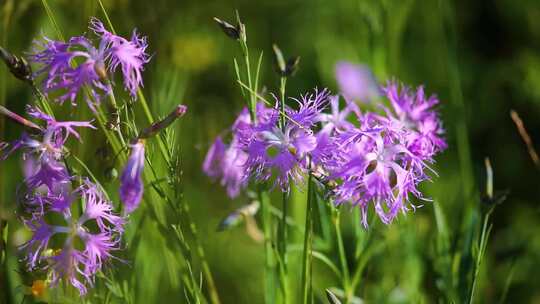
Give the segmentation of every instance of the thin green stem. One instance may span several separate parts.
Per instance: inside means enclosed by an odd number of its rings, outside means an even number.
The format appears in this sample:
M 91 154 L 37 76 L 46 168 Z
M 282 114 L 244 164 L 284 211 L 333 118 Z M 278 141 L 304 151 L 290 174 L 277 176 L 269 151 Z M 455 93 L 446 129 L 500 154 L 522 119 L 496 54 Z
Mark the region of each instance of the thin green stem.
M 250 113 L 251 120 L 256 123 L 256 98 L 254 94 L 253 93 L 254 90 L 252 86 L 251 69 L 249 51 L 249 49 L 246 42 L 242 41 L 241 40 L 240 44 L 244 61 L 246 73 L 248 83 L 248 87 L 253 91 L 250 91 L 250 97 L 248 106 Z
M 341 214 L 340 210 L 334 210 L 334 223 L 336 232 L 338 249 L 339 254 L 339 258 L 341 265 L 343 277 L 343 289 L 346 295 L 345 302 L 348 303 L 350 302 L 349 292 L 350 286 L 350 277 L 343 241 L 340 222 Z
M 481 232 L 480 239 L 478 246 L 478 251 L 474 267 L 472 282 L 470 290 L 469 299 L 468 303 L 470 304 L 474 303 L 474 298 L 479 274 L 481 265 L 482 264 L 485 251 L 486 250 L 488 241 L 492 226 L 489 223 L 489 219 L 493 209 L 490 209 L 485 215 Z
M 282 215 L 280 225 L 280 229 L 281 235 L 279 239 L 280 251 L 282 267 L 281 267 L 283 283 L 282 281 L 282 294 L 284 302 L 288 304 L 288 277 L 287 254 L 287 243 L 288 239 L 287 234 L 287 210 L 288 194 L 285 192 L 283 192 L 282 197 Z M 285 113 L 285 100 L 286 78 L 281 76 L 280 83 L 280 96 L 281 94 L 280 107 L 281 113 Z M 285 117 L 282 115 L 280 115 L 279 125 L 282 131 L 284 130 L 285 126 Z
M 60 29 L 52 11 L 49 5 L 47 0 L 42 0 L 42 3 L 46 12 L 46 13 L 51 21 L 54 28 L 58 37 L 61 41 L 64 41 L 65 39 Z
M 310 294 L 312 289 L 311 286 L 311 271 L 312 249 L 312 217 L 313 201 L 314 197 L 313 192 L 313 187 L 312 176 L 313 175 L 309 174 L 308 181 L 308 191 L 306 211 L 305 222 L 304 242 L 303 246 L 302 265 L 302 303 L 306 304 L 311 302 L 311 298 Z
M 110 107 L 109 112 L 110 124 L 111 122 L 113 128 L 116 132 L 120 141 L 120 142 L 123 147 L 126 146 L 126 142 L 121 131 L 120 125 L 119 122 L 119 111 L 114 93 L 111 87 L 111 92 L 109 95 L 109 99 Z
M 191 215 L 190 209 L 188 204 L 184 202 L 180 205 L 184 214 L 184 219 L 187 220 L 190 231 L 192 235 L 195 246 L 196 251 L 198 256 L 200 260 L 204 275 L 206 280 L 210 295 L 210 299 L 212 303 L 216 304 L 220 303 L 219 297 L 215 283 L 209 265 L 205 256 L 205 252 L 203 247 L 199 240 L 198 235 L 198 231 L 194 221 L 192 220 Z
M 219 304 L 220 302 L 214 280 L 204 253 L 204 249 L 199 241 L 196 226 L 192 219 L 191 219 L 189 206 L 184 201 L 181 205 L 184 212 L 185 218 L 193 236 L 198 257 L 201 263 L 204 276 L 205 276 L 207 285 L 209 289 L 211 303 Z M 171 167 L 171 150 L 167 148 L 167 143 L 162 136 L 158 136 L 158 145 L 161 153 L 168 167 Z M 150 124 L 154 123 L 154 119 L 142 90 L 139 88 L 137 91 L 140 103 L 147 119 Z M 111 21 L 101 1 L 99 0 L 100 6 L 111 29 L 114 34 L 114 29 Z
M 272 247 L 272 216 L 270 210 L 271 205 L 270 204 L 269 198 L 267 193 L 261 190 L 259 192 L 258 190 L 259 200 L 261 204 L 262 224 L 264 238 L 265 258 L 265 303 L 270 304 L 274 304 L 275 302 L 275 264 L 274 255 Z

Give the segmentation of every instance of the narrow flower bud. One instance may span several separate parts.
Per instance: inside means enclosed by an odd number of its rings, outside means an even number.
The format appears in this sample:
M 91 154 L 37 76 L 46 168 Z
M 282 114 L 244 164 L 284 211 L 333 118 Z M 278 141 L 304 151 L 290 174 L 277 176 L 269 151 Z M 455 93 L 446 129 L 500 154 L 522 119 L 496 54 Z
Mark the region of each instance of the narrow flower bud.
M 181 117 L 185 114 L 187 110 L 187 106 L 183 105 L 178 105 L 169 115 L 162 120 L 154 123 L 149 127 L 143 130 L 139 136 L 139 139 L 144 139 L 149 138 L 155 135 L 160 131 L 170 126 L 177 118 Z
M 12 74 L 17 78 L 32 85 L 33 81 L 32 71 L 30 66 L 24 58 L 16 56 L 6 51 L 4 48 L 0 47 L 0 56 L 7 66 Z
M 134 211 L 139 205 L 142 199 L 144 188 L 141 176 L 144 168 L 145 155 L 144 140 L 138 139 L 131 147 L 131 153 L 121 176 L 121 183 L 119 191 L 120 199 L 125 207 L 125 213 L 128 214 Z
M 42 130 L 42 128 L 36 124 L 10 111 L 4 107 L 0 105 L 0 114 L 7 116 L 9 118 L 17 123 L 29 128 L 38 130 Z

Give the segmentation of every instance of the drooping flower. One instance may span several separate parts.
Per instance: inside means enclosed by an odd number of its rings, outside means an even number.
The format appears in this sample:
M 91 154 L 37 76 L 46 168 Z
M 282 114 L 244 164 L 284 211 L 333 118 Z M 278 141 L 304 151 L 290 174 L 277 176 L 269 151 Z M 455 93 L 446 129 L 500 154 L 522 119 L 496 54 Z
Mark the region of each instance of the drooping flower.
M 144 190 L 142 178 L 142 174 L 144 167 L 145 155 L 144 140 L 139 140 L 131 145 L 131 153 L 121 176 L 121 183 L 119 193 L 121 202 L 125 205 L 125 213 L 128 214 L 134 211 L 139 205 L 142 199 L 143 192 Z
M 335 71 L 337 81 L 341 94 L 347 99 L 366 103 L 380 96 L 381 94 L 378 84 L 372 72 L 367 66 L 341 61 L 336 64 Z
M 70 136 L 81 139 L 76 129 L 80 127 L 94 128 L 90 122 L 85 122 L 67 121 L 63 122 L 59 121 L 33 107 L 27 107 L 27 113 L 32 117 L 44 121 L 47 125 L 37 134 L 23 134 L 20 139 L 16 140 L 10 144 L 0 156 L 0 159 L 5 159 L 16 150 L 20 149 L 23 153 L 23 158 L 27 160 L 27 167 L 25 181 L 27 191 L 24 193 L 25 201 L 33 203 L 32 209 L 38 213 L 41 213 L 43 209 L 42 203 L 47 202 L 42 196 L 44 195 L 48 197 L 57 196 L 71 183 L 71 178 L 62 160 L 65 151 L 64 146 Z
M 237 197 L 242 189 L 246 186 L 247 182 L 243 177 L 245 168 L 244 165 L 247 159 L 246 153 L 238 148 L 237 138 L 233 137 L 232 142 L 227 146 L 220 137 L 217 137 L 206 156 L 203 165 L 203 172 L 208 176 L 214 179 L 219 179 L 221 185 L 225 187 L 228 195 L 231 199 Z
M 96 18 L 92 18 L 90 22 L 90 29 L 100 36 L 102 43 L 105 43 L 108 47 L 106 58 L 110 72 L 116 71 L 118 67 L 121 67 L 125 89 L 135 98 L 138 88 L 143 85 L 142 74 L 145 64 L 149 62 L 150 56 L 145 52 L 148 46 L 146 37 L 138 35 L 134 29 L 130 41 L 124 38 L 116 35 L 106 30 L 102 22 Z
M 44 206 L 46 214 L 57 213 L 61 215 L 65 224 L 47 223 L 47 217 L 32 218 L 24 222 L 32 232 L 32 238 L 20 247 L 26 253 L 25 259 L 30 270 L 37 269 L 43 269 L 49 272 L 53 286 L 64 280 L 78 289 L 82 296 L 87 292 L 87 286 L 93 286 L 95 274 L 102 269 L 103 264 L 112 257 L 111 251 L 119 249 L 120 235 L 123 230 L 124 219 L 112 212 L 112 206 L 110 202 L 96 185 L 85 179 L 77 189 L 64 194 L 70 200 L 63 200 L 61 210 L 53 203 Z M 82 204 L 83 214 L 78 218 L 70 210 L 74 203 L 80 200 Z M 50 202 L 56 201 L 58 197 L 53 196 L 46 199 Z M 50 242 L 53 237 L 64 242 Z

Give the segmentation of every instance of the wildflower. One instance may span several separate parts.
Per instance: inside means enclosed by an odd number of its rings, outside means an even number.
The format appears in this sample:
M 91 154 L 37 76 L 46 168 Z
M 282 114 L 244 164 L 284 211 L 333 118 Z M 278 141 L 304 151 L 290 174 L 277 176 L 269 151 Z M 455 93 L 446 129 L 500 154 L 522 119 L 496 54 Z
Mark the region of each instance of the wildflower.
M 384 91 L 391 104 L 391 110 L 387 110 L 387 115 L 398 127 L 406 130 L 406 146 L 413 152 L 424 159 L 430 159 L 437 153 L 445 149 L 447 145 L 442 136 L 445 133 L 437 113 L 433 108 L 440 101 L 434 96 L 426 97 L 422 86 L 418 87 L 416 92 L 412 92 L 408 87 L 402 85 L 400 90 L 398 82 L 390 81 L 384 89 Z
M 69 211 L 61 212 L 65 225 L 48 224 L 45 217 L 31 219 L 24 222 L 32 232 L 32 238 L 20 247 L 26 252 L 25 259 L 30 270 L 38 268 L 48 270 L 50 274 L 52 286 L 58 284 L 60 280 L 66 280 L 79 290 L 80 294 L 84 295 L 87 291 L 87 285 L 93 286 L 95 274 L 102 269 L 103 263 L 112 257 L 111 252 L 119 248 L 120 234 L 123 230 L 124 219 L 117 215 L 113 214 L 111 204 L 97 186 L 85 179 L 79 188 L 63 195 L 71 197 L 64 207 L 69 210 L 78 199 L 82 200 L 83 211 L 81 216 L 77 218 Z M 58 247 L 51 247 L 57 242 L 50 242 L 53 237 L 64 240 L 63 244 Z M 47 206 L 45 210 L 47 214 L 58 213 L 58 209 Z M 55 197 L 49 199 L 54 202 Z
M 95 48 L 89 40 L 81 35 L 70 39 L 67 43 L 58 41 L 51 40 L 45 37 L 43 42 L 36 41 L 33 53 L 30 57 L 31 61 L 42 66 L 36 73 L 38 75 L 45 74 L 45 78 L 43 82 L 43 89 L 46 94 L 52 91 L 62 90 L 66 91 L 57 99 L 61 104 L 68 99 L 74 105 L 76 105 L 76 98 L 83 87 L 87 87 L 89 96 L 86 100 L 91 109 L 95 110 L 93 102 L 99 103 L 103 95 L 107 95 L 111 93 L 112 88 L 107 82 L 104 67 L 107 52 L 105 43 L 101 43 L 99 48 Z M 81 63 L 77 65 L 75 62 L 80 59 Z
M 319 119 L 323 125 L 321 132 L 328 134 L 332 134 L 336 131 L 346 131 L 353 127 L 355 125 L 348 121 L 348 116 L 353 112 L 359 114 L 359 110 L 355 103 L 346 101 L 346 107 L 341 111 L 339 107 L 340 101 L 339 95 L 334 96 L 330 96 L 329 101 L 331 113 L 322 113 L 319 115 Z
M 296 183 L 303 181 L 303 175 L 309 167 L 309 155 L 317 148 L 317 140 L 311 128 L 319 121 L 320 113 L 327 104 L 328 92 L 324 90 L 303 97 L 297 101 L 300 106 L 298 110 L 286 109 L 287 120 L 281 129 L 278 125 L 279 114 L 275 111 L 271 119 L 265 123 L 260 123 L 256 126 L 252 126 L 250 137 L 242 143 L 242 149 L 248 154 L 245 178 L 252 177 L 259 181 L 266 181 L 273 177 L 275 178 L 274 185 L 279 185 L 283 191 L 289 191 L 289 183 L 291 179 Z
M 130 41 L 124 38 L 116 35 L 106 30 L 102 22 L 96 18 L 92 18 L 90 22 L 90 28 L 96 35 L 100 36 L 101 43 L 107 45 L 106 58 L 110 72 L 114 72 L 119 67 L 121 67 L 125 87 L 132 97 L 136 96 L 138 88 L 143 85 L 142 72 L 144 69 L 144 65 L 150 61 L 150 58 L 146 52 L 148 45 L 146 36 L 140 37 L 134 29 Z
M 368 102 L 380 96 L 380 91 L 376 80 L 370 69 L 363 65 L 352 64 L 352 63 L 342 61 L 337 63 L 335 69 L 336 77 L 340 91 L 346 99 L 363 102 Z
M 386 224 L 390 224 L 400 211 L 405 212 L 409 210 L 408 206 L 412 206 L 408 198 L 409 192 L 421 199 L 421 194 L 416 187 L 419 182 L 428 178 L 423 173 L 423 162 L 412 154 L 403 144 L 399 142 L 399 137 L 383 126 L 378 126 L 368 130 L 354 129 L 338 138 L 338 145 L 343 148 L 339 152 L 340 164 L 339 169 L 333 172 L 333 178 L 338 181 L 334 191 L 337 205 L 347 201 L 354 205 L 358 205 L 362 211 L 362 224 L 367 227 L 367 208 L 372 203 L 379 218 Z
M 99 20 L 93 18 L 90 23 L 90 29 L 100 37 L 98 47 L 94 46 L 91 40 L 83 36 L 72 37 L 68 42 L 55 41 L 44 37 L 43 41 L 36 41 L 34 49 L 30 57 L 31 61 L 41 66 L 36 75 L 46 74 L 42 85 L 45 93 L 60 90 L 64 91 L 57 100 L 61 103 L 69 99 L 75 105 L 77 96 L 83 87 L 88 89 L 88 95 L 86 100 L 91 109 L 95 111 L 95 104 L 99 104 L 103 96 L 111 94 L 112 89 L 107 71 L 113 73 L 121 66 L 125 89 L 134 97 L 138 89 L 142 84 L 142 72 L 145 64 L 149 62 L 150 57 L 146 54 L 147 42 L 145 37 L 141 37 L 134 31 L 130 41 L 107 31 Z
M 32 117 L 44 121 L 47 125 L 38 132 L 40 133 L 31 135 L 23 134 L 20 139 L 16 140 L 8 145 L 5 145 L 0 155 L 0 159 L 6 159 L 10 154 L 19 149 L 23 150 L 23 155 L 24 159 L 30 159 L 27 164 L 27 172 L 31 173 L 26 177 L 25 181 L 30 194 L 44 187 L 47 194 L 58 193 L 66 184 L 70 183 L 70 177 L 62 161 L 62 157 L 64 153 L 64 146 L 70 135 L 80 140 L 79 135 L 75 128 L 83 127 L 94 128 L 90 122 L 58 121 L 34 107 L 27 107 L 27 113 Z
M 247 185 L 247 181 L 243 177 L 245 168 L 244 165 L 247 159 L 246 153 L 238 148 L 238 143 L 235 137 L 229 145 L 225 145 L 220 136 L 218 137 L 208 152 L 203 165 L 203 170 L 206 175 L 215 179 L 219 179 L 222 186 L 226 187 L 228 196 L 231 198 L 237 197 L 242 189 Z
M 120 199 L 125 207 L 125 213 L 128 214 L 135 210 L 139 206 L 143 193 L 144 189 L 141 175 L 143 171 L 145 158 L 144 140 L 139 140 L 131 145 L 131 154 L 121 176 L 121 185 L 119 190 Z

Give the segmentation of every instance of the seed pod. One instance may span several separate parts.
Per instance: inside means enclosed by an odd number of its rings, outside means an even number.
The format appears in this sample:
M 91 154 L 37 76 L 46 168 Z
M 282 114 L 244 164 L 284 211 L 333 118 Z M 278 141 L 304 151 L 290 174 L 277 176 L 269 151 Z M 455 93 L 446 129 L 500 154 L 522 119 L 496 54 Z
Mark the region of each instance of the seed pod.
M 293 57 L 285 61 L 283 54 L 277 45 L 273 44 L 274 57 L 276 70 L 281 77 L 286 77 L 294 75 L 298 68 L 300 57 L 298 56 Z
M 220 19 L 216 17 L 213 18 L 220 27 L 225 34 L 229 37 L 236 40 L 239 40 L 241 36 L 240 34 L 241 30 L 241 26 L 234 26 L 227 22 Z
M 285 76 L 293 76 L 296 72 L 298 69 L 300 58 L 299 56 L 295 56 L 295 57 L 290 58 L 287 62 L 285 70 Z
M 28 84 L 33 85 L 33 77 L 31 68 L 27 61 L 23 57 L 19 57 L 12 54 L 5 50 L 4 48 L 0 47 L 0 56 L 10 71 L 16 78 L 28 83 Z

